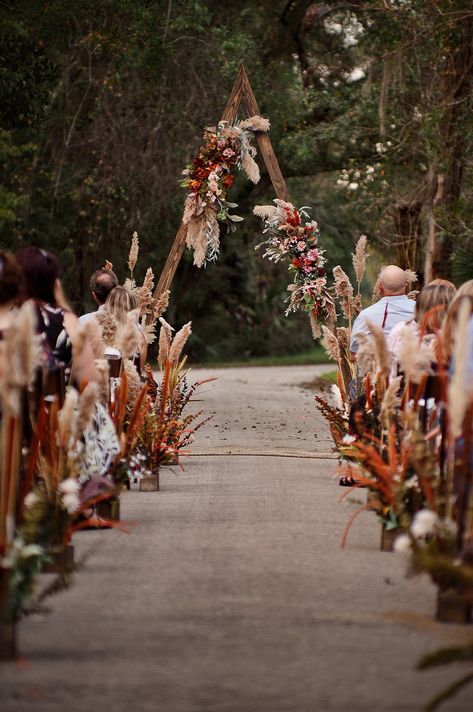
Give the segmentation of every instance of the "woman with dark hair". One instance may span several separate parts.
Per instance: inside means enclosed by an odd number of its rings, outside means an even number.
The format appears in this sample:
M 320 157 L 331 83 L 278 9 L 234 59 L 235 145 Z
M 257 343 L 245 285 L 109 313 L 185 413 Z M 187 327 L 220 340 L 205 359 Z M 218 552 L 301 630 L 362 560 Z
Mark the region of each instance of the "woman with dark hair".
M 63 364 L 69 369 L 72 359 L 72 347 L 78 331 L 79 323 L 66 301 L 64 295 L 59 277 L 60 267 L 58 258 L 54 254 L 39 248 L 31 246 L 22 249 L 16 254 L 16 259 L 23 271 L 24 277 L 24 299 L 33 299 L 38 309 L 38 329 L 44 335 L 46 346 L 49 350 L 50 363 Z M 78 382 L 98 380 L 98 374 L 95 367 L 92 349 L 86 342 L 74 362 L 74 373 Z

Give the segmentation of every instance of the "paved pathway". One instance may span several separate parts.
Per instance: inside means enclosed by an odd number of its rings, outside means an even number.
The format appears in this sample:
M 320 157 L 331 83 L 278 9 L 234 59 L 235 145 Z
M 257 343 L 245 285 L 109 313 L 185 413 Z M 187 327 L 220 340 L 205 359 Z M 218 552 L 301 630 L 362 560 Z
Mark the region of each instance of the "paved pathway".
M 50 599 L 51 614 L 33 616 L 22 623 L 20 645 L 24 658 L 17 664 L 0 668 L 0 709 L 4 712 L 71 712 L 105 710 L 112 712 L 375 712 L 417 711 L 433 692 L 462 673 L 461 668 L 431 673 L 416 673 L 413 668 L 420 654 L 465 636 L 465 629 L 433 624 L 434 589 L 425 578 L 405 580 L 402 560 L 378 550 L 379 528 L 373 516 L 363 515 L 354 527 L 346 550 L 340 550 L 340 537 L 352 507 L 338 503 L 340 491 L 334 476 L 336 461 L 278 456 L 294 452 L 328 454 L 331 448 L 326 427 L 316 415 L 312 393 L 297 386 L 314 375 L 313 367 L 218 370 L 218 381 L 204 387 L 202 407 L 216 412 L 215 422 L 202 431 L 193 447 L 197 455 L 186 462 L 184 472 L 163 472 L 161 493 L 128 492 L 122 499 L 123 518 L 139 522 L 130 535 L 114 531 L 81 533 L 74 539 L 78 557 L 93 552 L 70 590 Z M 472 691 L 465 690 L 444 712 L 465 712 L 472 709 Z M 221 451 L 240 451 L 240 456 L 224 455 Z

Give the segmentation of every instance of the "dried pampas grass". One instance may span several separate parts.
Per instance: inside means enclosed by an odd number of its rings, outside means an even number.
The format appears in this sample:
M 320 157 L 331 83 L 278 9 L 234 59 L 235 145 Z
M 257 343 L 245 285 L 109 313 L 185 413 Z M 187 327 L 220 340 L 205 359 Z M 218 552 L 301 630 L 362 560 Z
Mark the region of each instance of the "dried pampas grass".
M 136 231 L 133 233 L 132 240 L 128 260 L 128 266 L 132 275 L 135 268 L 137 262 L 139 250 L 139 243 L 138 234 Z
M 312 336 L 314 340 L 316 340 L 320 338 L 322 334 L 321 326 L 320 325 L 313 312 L 312 310 L 309 314 L 309 318 L 310 322 Z
M 254 214 L 264 220 L 269 219 L 273 217 L 277 211 L 277 207 L 270 205 L 256 205 L 253 210 L 253 214 Z
M 384 423 L 384 427 L 388 427 L 390 419 L 396 414 L 400 407 L 402 399 L 402 393 L 401 389 L 403 377 L 401 376 L 396 376 L 390 383 L 385 392 L 381 405 L 380 413 L 382 422 Z
M 137 323 L 138 314 L 138 310 L 136 309 L 127 313 L 126 323 L 117 336 L 117 340 L 116 345 L 123 358 L 133 358 L 135 354 L 139 351 L 139 345 L 140 341 L 139 336 L 139 331 Z
M 387 342 L 382 328 L 367 320 L 366 323 L 368 328 L 372 335 L 376 352 L 377 370 L 385 375 L 389 375 L 391 368 L 392 357 L 388 347 Z
M 253 116 L 237 123 L 237 128 L 244 130 L 250 130 L 254 132 L 260 131 L 261 132 L 268 132 L 270 129 L 270 122 L 269 120 L 258 115 Z
M 358 294 L 360 291 L 360 287 L 364 274 L 366 266 L 367 252 L 367 238 L 365 235 L 361 235 L 356 245 L 355 252 L 352 256 L 353 265 L 357 281 L 358 289 Z
M 155 304 L 154 309 L 153 316 L 155 320 L 159 319 L 163 313 L 167 310 L 169 303 L 170 294 L 170 290 L 168 288 L 160 295 Z
M 403 328 L 399 335 L 399 342 L 398 357 L 400 370 L 405 374 L 407 380 L 415 384 L 419 383 L 424 376 L 432 373 L 432 364 L 435 360 L 433 342 L 425 339 L 420 340 L 417 332 L 410 328 Z
M 84 331 L 86 339 L 88 340 L 91 346 L 93 353 L 95 359 L 102 359 L 104 355 L 104 349 L 105 345 L 103 335 L 102 328 L 97 318 L 94 317 L 87 320 L 84 325 L 80 328 Z
M 102 339 L 105 346 L 112 346 L 115 344 L 119 327 L 118 321 L 108 312 L 103 310 L 98 312 L 95 317 L 101 329 Z
M 173 340 L 169 350 L 169 359 L 172 366 L 176 366 L 179 361 L 184 347 L 188 339 L 192 332 L 191 328 L 192 322 L 188 322 L 176 334 Z
M 74 441 L 77 437 L 76 432 L 77 410 L 79 399 L 79 393 L 75 388 L 71 387 L 67 391 L 62 409 L 58 412 L 57 423 L 58 423 L 57 432 L 58 443 L 60 448 L 68 449 L 72 438 Z
M 36 335 L 37 323 L 36 311 L 33 302 L 27 301 L 16 314 L 5 331 L 2 343 L 2 368 L 0 384 L 0 390 L 4 408 L 9 411 L 15 416 L 19 416 L 20 406 L 20 389 L 26 388 L 31 385 L 37 368 L 40 364 L 41 360 L 40 336 Z
M 133 409 L 137 401 L 142 389 L 141 380 L 136 368 L 132 361 L 128 359 L 124 359 L 123 364 L 123 369 L 126 374 L 128 390 L 127 395 L 127 404 L 129 409 Z
M 340 364 L 341 357 L 338 339 L 333 333 L 333 332 L 324 325 L 323 324 L 321 328 L 323 334 L 322 343 L 326 352 L 331 359 L 339 364 Z
M 244 171 L 249 179 L 251 181 L 255 184 L 259 182 L 260 178 L 260 172 L 259 167 L 250 152 L 251 151 L 247 151 L 242 154 L 241 166 Z
M 95 407 L 98 397 L 98 385 L 93 382 L 89 382 L 80 395 L 78 404 L 77 425 L 77 436 L 80 437 L 90 424 L 95 411 Z
M 169 358 L 169 352 L 172 341 L 172 333 L 174 330 L 172 326 L 168 324 L 164 318 L 160 317 L 159 322 L 160 320 L 161 327 L 159 337 L 158 366 L 163 369 L 167 359 Z
M 341 267 L 338 264 L 333 270 L 335 292 L 340 301 L 341 306 L 344 317 L 351 323 L 354 306 L 354 289 L 347 275 Z
M 110 376 L 110 371 L 108 361 L 106 358 L 95 359 L 95 364 L 99 377 L 98 383 L 99 395 L 100 402 L 105 406 L 108 402 L 109 398 Z
M 358 375 L 362 377 L 370 373 L 375 373 L 377 369 L 377 355 L 374 340 L 371 336 L 364 333 L 359 333 L 357 336 L 359 347 L 356 356 L 356 360 Z

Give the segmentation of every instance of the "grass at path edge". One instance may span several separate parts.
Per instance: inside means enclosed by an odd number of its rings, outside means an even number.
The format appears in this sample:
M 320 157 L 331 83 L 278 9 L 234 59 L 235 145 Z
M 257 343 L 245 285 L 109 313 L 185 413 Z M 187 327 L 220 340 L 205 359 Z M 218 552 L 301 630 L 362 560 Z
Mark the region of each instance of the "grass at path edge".
M 207 361 L 199 363 L 194 363 L 188 364 L 194 368 L 227 368 L 261 366 L 277 366 L 308 365 L 329 364 L 331 363 L 325 351 L 322 347 L 315 347 L 309 351 L 290 355 L 255 357 L 247 360 L 229 361 Z

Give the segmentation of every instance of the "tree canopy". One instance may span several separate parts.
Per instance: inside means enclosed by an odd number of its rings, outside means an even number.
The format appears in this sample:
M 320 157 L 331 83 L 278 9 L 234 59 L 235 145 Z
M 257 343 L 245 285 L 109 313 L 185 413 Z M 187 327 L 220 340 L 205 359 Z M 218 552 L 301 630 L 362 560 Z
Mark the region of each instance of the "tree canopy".
M 354 241 L 365 232 L 379 261 L 394 260 L 426 277 L 473 278 L 472 181 L 472 141 L 473 11 L 469 0 L 381 0 L 320 3 L 298 0 L 257 3 L 241 0 L 224 4 L 215 0 L 19 0 L 1 3 L 0 76 L 0 241 L 11 250 L 32 242 L 60 254 L 67 293 L 78 310 L 88 307 L 88 277 L 108 259 L 123 273 L 132 231 L 139 231 L 143 271 L 150 264 L 158 277 L 182 215 L 181 171 L 198 150 L 203 128 L 219 120 L 240 65 L 244 62 L 263 115 L 272 120 L 271 139 L 296 206 L 311 205 L 331 267 L 339 262 L 348 270 Z M 246 218 L 235 234 L 223 238 L 221 259 L 206 270 L 196 270 L 186 255 L 174 281 L 171 318 L 194 322 L 193 357 L 222 358 L 298 350 L 310 344 L 310 331 L 303 318 L 284 318 L 285 267 L 264 263 L 253 249 L 260 240 L 260 224 L 251 214 L 252 205 L 274 199 L 267 175 L 255 187 L 237 179 L 231 195 Z

